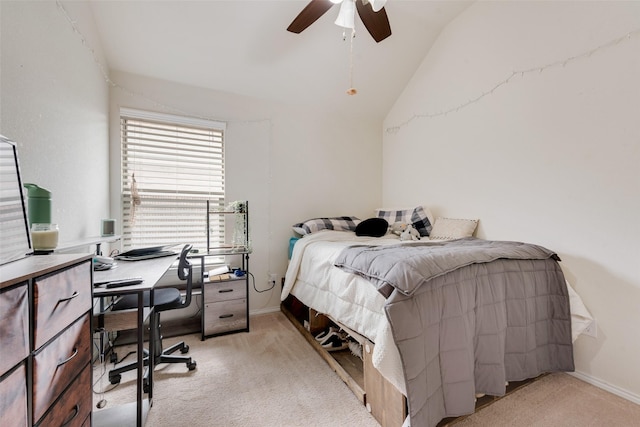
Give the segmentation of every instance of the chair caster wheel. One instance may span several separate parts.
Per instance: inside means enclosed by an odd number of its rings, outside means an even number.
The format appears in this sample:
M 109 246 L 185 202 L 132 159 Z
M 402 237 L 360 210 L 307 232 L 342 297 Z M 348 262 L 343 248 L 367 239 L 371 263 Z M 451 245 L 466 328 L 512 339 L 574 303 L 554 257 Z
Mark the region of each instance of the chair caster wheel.
M 180 350 L 182 354 L 184 354 L 188 352 L 189 351 L 189 347 L 190 346 L 186 345 L 185 346 L 180 349 L 182 350 Z
M 195 361 L 191 361 L 193 362 L 187 363 L 188 370 L 189 369 L 191 371 L 196 369 L 196 365 L 197 365 Z
M 121 380 L 121 375 L 119 374 L 118 374 L 111 376 L 110 374 L 109 376 L 109 380 L 111 384 L 116 385 L 114 384 L 119 384 Z

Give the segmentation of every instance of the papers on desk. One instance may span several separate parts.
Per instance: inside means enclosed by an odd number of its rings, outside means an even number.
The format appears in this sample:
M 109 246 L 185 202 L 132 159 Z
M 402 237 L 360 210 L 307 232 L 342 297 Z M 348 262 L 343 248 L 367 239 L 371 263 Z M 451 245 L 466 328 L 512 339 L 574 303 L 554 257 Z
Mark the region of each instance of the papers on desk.
M 223 265 L 208 271 L 207 275 L 209 282 L 223 281 L 233 278 L 233 274 L 229 274 L 230 270 L 229 265 Z

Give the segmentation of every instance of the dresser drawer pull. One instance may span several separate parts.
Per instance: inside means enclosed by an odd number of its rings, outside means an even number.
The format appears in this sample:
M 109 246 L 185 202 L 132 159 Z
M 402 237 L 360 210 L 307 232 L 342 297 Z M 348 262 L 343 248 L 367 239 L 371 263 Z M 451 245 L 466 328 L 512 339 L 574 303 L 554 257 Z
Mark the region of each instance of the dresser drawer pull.
M 220 293 L 224 293 L 233 292 L 233 289 L 222 289 L 218 291 Z
M 76 291 L 74 291 L 74 292 L 70 297 L 59 299 L 58 303 L 59 303 L 63 302 L 68 301 L 79 296 L 79 293 Z
M 232 314 L 223 314 L 225 315 L 220 315 L 219 317 L 220 319 L 229 318 L 235 316 Z
M 60 362 L 59 362 L 57 366 L 59 367 L 67 363 L 73 359 L 78 353 L 78 349 L 76 348 L 73 349 L 73 354 L 68 358 Z
M 80 409 L 78 404 L 76 404 L 72 410 L 72 412 L 73 412 L 67 420 L 65 420 L 61 426 L 62 427 L 64 427 L 70 424 L 76 417 L 79 413 L 79 409 Z

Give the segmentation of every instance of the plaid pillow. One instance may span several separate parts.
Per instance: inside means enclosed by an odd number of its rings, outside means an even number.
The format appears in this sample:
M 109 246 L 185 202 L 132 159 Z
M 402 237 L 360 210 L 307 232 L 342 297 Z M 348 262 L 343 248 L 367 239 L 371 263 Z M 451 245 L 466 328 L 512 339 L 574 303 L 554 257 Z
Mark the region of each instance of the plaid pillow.
M 421 205 L 413 209 L 404 209 L 400 210 L 394 209 L 376 209 L 376 217 L 383 218 L 388 222 L 390 226 L 397 222 L 403 222 L 408 224 L 412 224 L 415 229 L 419 232 L 420 236 L 429 236 L 432 228 L 432 224 L 429 218 L 431 213 Z
M 309 234 L 322 230 L 329 229 L 327 230 L 346 231 L 355 231 L 356 227 L 360 221 L 357 217 L 349 216 L 341 216 L 343 217 L 320 218 L 309 219 L 301 223 L 293 224 L 293 230 L 302 235 Z

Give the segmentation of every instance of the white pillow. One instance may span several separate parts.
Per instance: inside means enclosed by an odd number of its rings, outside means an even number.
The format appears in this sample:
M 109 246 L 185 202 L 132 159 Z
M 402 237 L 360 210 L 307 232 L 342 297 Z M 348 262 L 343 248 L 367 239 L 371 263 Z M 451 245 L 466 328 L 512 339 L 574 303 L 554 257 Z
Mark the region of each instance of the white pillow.
M 472 236 L 478 224 L 478 220 L 462 219 L 446 218 L 438 217 L 436 220 L 429 236 L 429 240 L 450 240 L 463 238 Z

